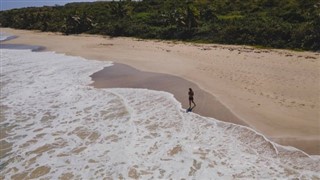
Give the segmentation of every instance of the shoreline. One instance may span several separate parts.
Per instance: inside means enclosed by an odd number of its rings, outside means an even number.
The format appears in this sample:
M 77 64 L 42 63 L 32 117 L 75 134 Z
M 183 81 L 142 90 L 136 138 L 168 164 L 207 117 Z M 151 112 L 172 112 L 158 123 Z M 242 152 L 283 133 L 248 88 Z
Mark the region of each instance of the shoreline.
M 105 61 L 88 60 L 81 57 L 70 56 L 49 51 L 35 52 L 28 50 L 16 50 L 2 49 L 3 77 L 0 82 L 9 83 L 5 85 L 1 96 L 2 104 L 7 106 L 8 111 L 4 112 L 4 121 L 1 123 L 7 132 L 3 140 L 5 147 L 0 147 L 4 154 L 1 179 L 50 179 L 54 177 L 58 179 L 87 178 L 98 179 L 106 178 L 117 179 L 151 179 L 156 178 L 175 179 L 238 178 L 257 179 L 269 177 L 286 178 L 303 178 L 310 179 L 320 177 L 320 156 L 311 156 L 293 147 L 285 147 L 271 141 L 262 134 L 249 127 L 216 120 L 193 113 L 185 113 L 180 104 L 170 93 L 152 90 L 128 88 L 117 88 L 99 89 L 88 85 L 92 83 L 91 75 L 101 71 L 103 67 L 111 67 L 113 62 Z M 141 79 L 139 75 L 146 74 L 132 69 L 127 74 L 107 72 L 116 77 L 108 77 L 108 83 L 112 81 L 128 85 L 136 85 L 136 81 L 130 82 L 131 78 L 140 81 L 142 84 L 155 82 L 153 80 L 170 81 L 176 78 L 162 74 L 148 74 Z M 134 75 L 127 78 L 128 83 L 119 81 L 127 75 Z M 121 65 L 109 71 L 121 70 L 126 71 Z
M 20 37 L 3 43 L 4 44 L 26 44 L 44 46 L 46 50 L 76 56 L 81 56 L 88 59 L 107 60 L 128 65 L 142 71 L 167 74 L 180 77 L 194 83 L 201 89 L 214 96 L 233 113 L 241 118 L 252 128 L 278 143 L 285 145 L 292 145 L 310 154 L 320 154 L 320 126 L 319 103 L 316 99 L 319 95 L 320 89 L 316 83 L 320 78 L 318 70 L 320 59 L 320 54 L 311 52 L 295 52 L 284 50 L 255 49 L 251 47 L 243 46 L 207 44 L 197 44 L 165 41 L 147 40 L 141 40 L 133 38 L 108 38 L 97 35 L 85 35 L 65 36 L 55 33 L 48 33 L 1 28 L 1 30 Z M 303 138 L 311 141 L 304 145 Z
M 183 109 L 187 109 L 188 107 L 187 91 L 186 87 L 190 87 L 194 90 L 195 94 L 195 101 L 197 105 L 193 110 L 193 112 L 206 117 L 211 117 L 221 121 L 223 121 L 241 125 L 249 127 L 245 122 L 235 115 L 226 107 L 212 95 L 205 91 L 200 88 L 195 84 L 182 78 L 176 76 L 158 73 L 146 72 L 138 70 L 130 66 L 124 64 L 114 63 L 113 62 L 113 66 L 107 67 L 102 70 L 95 73 L 90 76 L 93 82 L 90 86 L 97 88 L 137 88 L 146 89 L 169 92 L 174 95 L 174 97 L 177 101 L 181 103 Z

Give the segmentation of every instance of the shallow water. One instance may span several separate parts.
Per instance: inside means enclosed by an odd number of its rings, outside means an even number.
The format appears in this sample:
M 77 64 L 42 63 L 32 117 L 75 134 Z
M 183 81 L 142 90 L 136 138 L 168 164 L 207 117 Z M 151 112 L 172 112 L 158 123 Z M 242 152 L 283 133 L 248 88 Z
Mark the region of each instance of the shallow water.
M 7 34 L 3 32 L 0 32 L 0 42 L 2 42 L 17 38 L 17 36 L 12 36 L 14 35 Z
M 23 50 L 27 50 L 38 51 L 42 51 L 46 49 L 45 47 L 41 46 L 30 45 L 22 44 L 3 44 L 2 42 L 8 41 L 14 39 L 18 37 L 19 36 L 14 36 L 1 32 L 0 33 L 0 49 L 6 49 Z
M 196 107 L 194 107 L 192 111 L 200 115 L 208 117 L 212 117 L 219 120 L 232 123 L 249 126 L 243 121 L 239 118 L 233 113 L 225 106 L 213 96 L 200 88 L 195 84 L 182 78 L 176 76 L 165 74 L 160 73 L 144 72 L 124 64 L 115 63 L 113 66 L 107 67 L 102 70 L 95 73 L 90 76 L 94 82 L 91 84 L 96 88 L 136 88 L 149 89 L 159 91 L 164 91 L 173 94 L 175 99 L 179 101 L 185 109 L 189 108 L 188 96 L 187 92 L 189 87 L 191 87 L 195 93 L 195 97 Z
M 294 148 L 280 146 L 268 140 L 262 135 L 246 127 L 218 121 L 211 118 L 206 118 L 193 113 L 185 113 L 185 109 L 181 109 L 181 104 L 174 99 L 172 94 L 144 89 L 97 89 L 87 85 L 92 83 L 89 76 L 107 66 L 112 66 L 111 62 L 101 62 L 49 52 L 32 52 L 28 50 L 13 50 L 1 49 L 1 120 L 0 124 L 1 130 L 1 179 L 41 178 L 48 179 L 75 179 L 130 178 L 155 179 L 183 178 L 210 179 L 254 178 L 258 179 L 271 178 L 288 178 L 315 179 L 320 178 L 320 160 L 318 156 L 310 156 Z

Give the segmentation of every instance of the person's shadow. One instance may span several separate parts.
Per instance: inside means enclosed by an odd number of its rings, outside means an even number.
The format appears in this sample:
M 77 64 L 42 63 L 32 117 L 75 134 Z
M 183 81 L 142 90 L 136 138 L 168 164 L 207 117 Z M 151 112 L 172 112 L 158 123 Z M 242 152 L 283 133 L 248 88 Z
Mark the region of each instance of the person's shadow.
M 188 108 L 186 111 L 187 112 L 192 112 L 192 111 L 196 106 L 197 105 L 193 105 L 193 106 Z

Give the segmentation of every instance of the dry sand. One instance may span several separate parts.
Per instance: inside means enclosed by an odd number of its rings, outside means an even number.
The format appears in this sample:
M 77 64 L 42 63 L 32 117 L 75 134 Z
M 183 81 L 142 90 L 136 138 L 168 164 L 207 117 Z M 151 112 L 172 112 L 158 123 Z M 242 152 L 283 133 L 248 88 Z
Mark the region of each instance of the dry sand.
M 43 33 L 32 31 L 26 31 L 1 28 L 1 31 L 19 36 L 19 38 L 4 42 L 4 44 L 24 44 L 45 46 L 49 50 L 70 55 L 82 56 L 89 59 L 106 60 L 126 64 L 143 71 L 170 74 L 189 80 L 212 95 L 222 103 L 234 114 L 254 129 L 270 138 L 284 145 L 292 145 L 312 154 L 320 154 L 320 54 L 311 52 L 298 52 L 283 50 L 256 49 L 248 46 L 238 46 L 207 44 L 198 44 L 149 40 L 141 40 L 133 38 L 112 38 L 93 35 L 64 36 L 56 33 Z
M 196 93 L 196 97 L 195 101 L 197 105 L 193 108 L 193 112 L 208 117 L 213 117 L 222 121 L 229 122 L 246 126 L 250 126 L 237 117 L 226 107 L 218 101 L 215 97 L 199 88 L 196 84 L 179 77 L 171 75 L 165 74 L 140 71 L 127 65 L 115 63 L 113 66 L 107 67 L 102 70 L 95 73 L 91 76 L 93 81 L 92 85 L 97 88 L 138 88 L 149 89 L 168 92 L 174 95 L 175 99 L 181 102 L 183 108 L 185 109 L 189 108 L 188 95 L 188 87 L 192 87 Z

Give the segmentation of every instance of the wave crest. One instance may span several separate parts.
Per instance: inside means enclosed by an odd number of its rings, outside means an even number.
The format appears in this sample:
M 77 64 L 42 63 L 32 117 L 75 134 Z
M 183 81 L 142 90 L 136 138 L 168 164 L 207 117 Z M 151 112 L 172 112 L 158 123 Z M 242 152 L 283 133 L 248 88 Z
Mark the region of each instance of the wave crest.
M 262 135 L 249 128 L 219 121 L 192 113 L 186 113 L 179 103 L 168 93 L 143 89 L 97 89 L 87 86 L 91 81 L 89 77 L 92 73 L 110 65 L 110 62 L 89 61 L 78 57 L 67 56 L 50 52 L 34 52 L 23 50 L 3 50 L 1 61 L 3 68 L 1 75 L 1 103 L 2 111 L 0 124 L 4 131 L 2 140 L 6 146 L 6 150 L 1 146 L 1 179 L 20 178 L 46 178 L 50 179 L 67 178 L 85 179 L 118 178 L 163 178 L 167 179 L 190 178 L 202 179 L 235 178 L 304 178 L 308 179 L 320 177 L 319 159 L 313 159 L 298 150 L 289 150 L 268 140 Z

